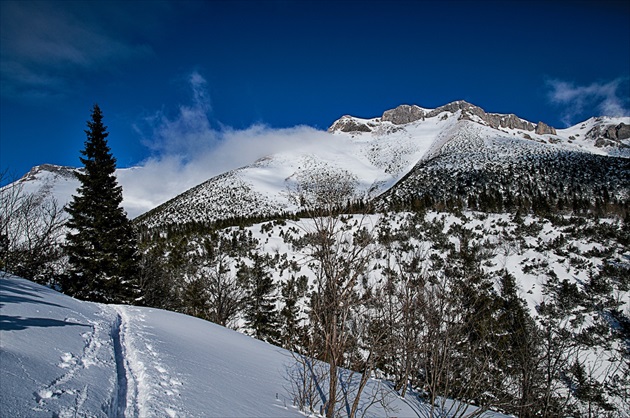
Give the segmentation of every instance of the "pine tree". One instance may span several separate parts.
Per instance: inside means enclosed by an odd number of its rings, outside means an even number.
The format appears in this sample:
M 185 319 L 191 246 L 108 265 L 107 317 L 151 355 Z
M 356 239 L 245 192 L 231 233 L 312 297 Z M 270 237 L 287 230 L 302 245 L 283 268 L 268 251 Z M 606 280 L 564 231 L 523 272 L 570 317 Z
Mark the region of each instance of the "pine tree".
M 510 382 L 504 386 L 508 389 L 507 397 L 511 405 L 506 405 L 505 408 L 523 418 L 531 417 L 539 415 L 538 407 L 539 383 L 542 379 L 539 368 L 540 349 L 539 345 L 540 335 L 534 319 L 528 313 L 527 302 L 518 296 L 517 279 L 506 270 L 499 271 L 499 293 L 498 297 L 499 309 L 498 321 L 504 333 L 500 338 L 499 345 L 501 352 L 497 363 L 499 368 L 501 380 Z
M 122 207 L 122 187 L 118 185 L 115 175 L 116 161 L 111 153 L 106 139 L 109 134 L 102 122 L 103 116 L 98 105 L 94 105 L 91 115 L 91 120 L 87 124 L 85 147 L 81 152 L 81 161 L 84 165 L 83 171 L 77 174 L 81 184 L 67 209 L 69 216 L 66 250 L 69 257 L 70 271 L 64 283 L 64 290 L 79 298 L 93 301 L 113 303 L 131 303 L 137 295 L 136 284 L 138 273 L 138 252 L 133 227 Z
M 299 350 L 302 329 L 299 322 L 301 322 L 299 300 L 307 293 L 308 278 L 303 275 L 296 278 L 292 275 L 290 279 L 285 282 L 281 285 L 281 295 L 284 302 L 284 306 L 279 314 L 280 336 L 280 343 L 282 347 L 295 351 Z
M 245 304 L 244 315 L 246 324 L 251 330 L 255 338 L 273 343 L 277 343 L 278 337 L 278 313 L 276 309 L 276 297 L 275 293 L 276 287 L 269 271 L 268 260 L 264 257 L 254 252 L 252 255 L 253 265 L 250 267 L 243 263 L 238 271 L 239 278 L 245 290 Z

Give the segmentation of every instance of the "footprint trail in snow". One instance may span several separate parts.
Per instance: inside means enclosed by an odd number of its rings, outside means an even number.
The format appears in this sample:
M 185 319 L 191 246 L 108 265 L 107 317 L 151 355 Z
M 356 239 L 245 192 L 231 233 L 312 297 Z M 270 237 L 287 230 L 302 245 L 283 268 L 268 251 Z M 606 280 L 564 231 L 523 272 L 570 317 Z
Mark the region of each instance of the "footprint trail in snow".
M 120 323 L 119 329 L 121 358 L 126 375 L 124 379 L 127 385 L 125 392 L 126 399 L 120 413 L 126 417 L 137 417 L 164 416 L 175 417 L 184 415 L 181 403 L 180 390 L 183 385 L 182 379 L 174 375 L 168 369 L 155 346 L 156 342 L 151 331 L 152 327 L 146 324 L 144 314 L 141 309 L 125 306 L 115 306 Z

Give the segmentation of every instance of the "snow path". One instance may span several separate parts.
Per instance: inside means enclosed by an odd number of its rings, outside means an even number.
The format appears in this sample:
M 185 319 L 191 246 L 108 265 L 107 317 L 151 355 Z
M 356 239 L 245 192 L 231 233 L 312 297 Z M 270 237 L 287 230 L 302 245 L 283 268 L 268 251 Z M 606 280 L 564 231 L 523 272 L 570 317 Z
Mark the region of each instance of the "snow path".
M 170 373 L 151 343 L 150 326 L 145 324 L 145 316 L 141 309 L 125 306 L 105 305 L 79 301 L 24 280 L 0 276 L 0 389 L 0 417 L 86 417 L 119 418 L 184 416 L 182 406 L 171 399 L 178 396 L 182 381 Z
M 118 415 L 113 405 L 115 401 L 116 380 L 111 332 L 111 325 L 115 317 L 111 309 L 104 305 L 82 302 L 62 295 L 50 289 L 39 286 L 27 281 L 0 277 L 0 364 L 0 416 L 7 417 L 113 417 Z
M 142 310 L 127 306 L 118 305 L 111 307 L 118 313 L 112 333 L 118 378 L 118 416 L 125 417 L 139 417 L 162 416 L 176 417 L 181 414 L 182 406 L 177 404 L 172 398 L 179 396 L 179 388 L 182 384 L 179 380 L 171 377 L 157 352 L 151 343 L 151 326 L 146 325 L 146 317 Z
M 125 352 L 123 345 L 121 331 L 122 319 L 119 313 L 112 327 L 112 336 L 116 368 L 117 384 L 116 399 L 113 404 L 116 409 L 116 414 L 119 416 L 126 416 L 128 387 L 128 383 L 127 370 L 125 358 Z

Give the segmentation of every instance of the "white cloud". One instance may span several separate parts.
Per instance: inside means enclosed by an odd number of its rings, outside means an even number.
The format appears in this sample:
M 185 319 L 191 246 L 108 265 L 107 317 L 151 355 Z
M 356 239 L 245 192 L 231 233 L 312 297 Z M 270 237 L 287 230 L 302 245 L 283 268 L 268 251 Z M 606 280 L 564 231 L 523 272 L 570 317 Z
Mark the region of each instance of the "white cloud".
M 203 109 L 207 112 L 211 110 L 211 105 L 209 96 L 207 90 L 207 82 L 197 71 L 193 71 L 189 77 L 189 81 L 193 94 L 193 98 L 196 108 Z
M 546 82 L 550 89 L 548 96 L 551 102 L 558 105 L 563 106 L 562 121 L 568 126 L 576 122 L 576 118 L 580 117 L 585 118 L 593 116 L 624 116 L 630 114 L 629 107 L 629 99 L 622 91 L 628 88 L 628 83 L 629 79 L 625 76 L 608 82 L 602 83 L 596 82 L 586 86 L 581 86 L 568 82 L 560 80 L 550 80 Z
M 306 150 L 312 147 L 321 147 L 324 142 L 332 140 L 331 136 L 325 132 L 306 126 L 277 129 L 259 123 L 246 129 L 234 129 L 212 122 L 210 117 L 211 109 L 206 80 L 197 72 L 193 72 L 187 79 L 192 93 L 191 104 L 180 105 L 174 115 L 169 117 L 162 110 L 144 120 L 144 125 L 135 127 L 137 131 L 143 135 L 145 144 L 156 154 L 133 170 L 133 174 L 122 172 L 121 181 L 126 198 L 125 206 L 131 216 L 135 216 L 214 176 L 249 164 L 268 155 L 291 150 Z M 133 202 L 126 196 L 133 197 Z

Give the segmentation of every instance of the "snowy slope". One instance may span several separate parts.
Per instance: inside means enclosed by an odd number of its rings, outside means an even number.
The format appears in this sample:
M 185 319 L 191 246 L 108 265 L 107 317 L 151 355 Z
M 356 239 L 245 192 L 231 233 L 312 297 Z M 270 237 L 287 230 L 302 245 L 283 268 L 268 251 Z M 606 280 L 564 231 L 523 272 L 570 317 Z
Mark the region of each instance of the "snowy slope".
M 458 205 L 491 211 L 511 211 L 519 204 L 521 210 L 527 211 L 539 208 L 534 204 L 528 206 L 527 199 L 532 203 L 537 196 L 545 196 L 554 206 L 559 199 L 569 203 L 580 198 L 589 204 L 611 197 L 621 203 L 630 197 L 630 147 L 626 146 L 628 139 L 610 140 L 601 136 L 600 126 L 613 127 L 626 126 L 630 137 L 630 118 L 591 120 L 582 125 L 553 134 L 538 134 L 510 128 L 498 129 L 460 117 L 447 139 L 435 147 L 431 155 L 421 160 L 403 179 L 380 196 L 377 206 L 384 207 L 400 205 L 415 201 L 430 205 L 436 202 L 448 202 L 451 207 Z M 497 201 L 486 207 L 476 205 L 487 203 L 488 194 Z
M 1 416 L 120 416 L 300 416 L 294 408 L 285 408 L 276 398 L 276 393 L 284 394 L 283 364 L 292 357 L 280 349 L 205 321 L 166 311 L 120 306 L 108 306 L 78 301 L 22 279 L 2 278 L 0 283 L 2 294 L 2 397 Z
M 5 417 L 176 417 L 299 417 L 304 415 L 293 406 L 286 371 L 294 362 L 292 355 L 287 351 L 208 322 L 176 313 L 147 308 L 105 305 L 79 301 L 23 279 L 0 276 L 1 319 L 0 324 L 0 383 L 1 389 L 0 416 Z M 389 393 L 390 406 L 396 416 L 415 416 L 421 405 L 410 395 L 402 399 Z M 368 384 L 365 394 L 383 386 L 373 379 Z M 385 412 L 375 407 L 368 410 L 367 416 L 385 416 Z
M 23 193 L 34 194 L 43 200 L 54 199 L 61 207 L 72 201 L 72 195 L 76 194 L 80 183 L 75 174 L 78 170 L 77 168 L 60 166 L 49 164 L 45 164 L 34 167 L 14 184 L 22 188 Z M 166 201 L 173 196 L 186 190 L 186 186 L 172 186 L 161 190 L 147 189 L 146 185 L 156 183 L 149 181 L 142 181 L 143 177 L 155 175 L 142 167 L 117 169 L 115 174 L 119 183 L 123 188 L 123 206 L 131 219 Z
M 584 150 L 594 153 L 604 155 L 622 156 L 626 158 L 630 156 L 630 137 L 627 136 L 627 132 L 630 132 L 630 127 L 624 129 L 623 133 L 620 136 L 616 127 L 630 124 L 630 117 L 599 117 L 592 118 L 568 128 L 557 131 L 560 143 L 568 148 Z
M 288 200 L 286 191 L 295 179 L 316 172 L 326 171 L 353 178 L 358 182 L 357 198 L 367 197 L 372 198 L 390 190 L 420 163 L 429 161 L 446 153 L 456 156 L 452 164 L 466 171 L 469 165 L 485 161 L 477 158 L 482 154 L 491 160 L 501 158 L 505 161 L 526 161 L 539 155 L 552 156 L 569 153 L 607 157 L 630 158 L 630 118 L 595 118 L 571 128 L 557 131 L 541 122 L 537 125 L 512 115 L 490 114 L 471 104 L 459 101 L 434 109 L 427 109 L 414 106 L 402 106 L 384 113 L 382 117 L 367 119 L 345 116 L 336 121 L 329 129 L 330 137 L 315 146 L 295 151 L 271 155 L 245 167 L 217 176 L 176 197 L 141 217 L 140 221 L 149 227 L 190 222 L 205 222 L 234 217 L 268 216 L 298 209 Z
M 445 267 L 453 262 L 452 254 L 460 250 L 464 231 L 469 231 L 470 248 L 479 248 L 479 266 L 500 291 L 498 278 L 505 272 L 513 276 L 518 288 L 518 294 L 526 303 L 532 318 L 539 318 L 539 308 L 543 302 L 551 300 L 549 294 L 554 278 L 580 289 L 582 298 L 592 293 L 589 283 L 608 265 L 627 266 L 630 255 L 624 223 L 619 219 L 594 219 L 560 216 L 547 219 L 533 215 L 521 216 L 505 213 L 491 214 L 467 211 L 457 214 L 429 211 L 421 215 L 403 212 L 390 212 L 383 214 L 341 216 L 340 223 L 354 233 L 367 229 L 376 239 L 371 250 L 372 257 L 365 276 L 377 293 L 387 281 L 388 269 L 398 261 L 392 256 L 392 248 L 405 248 L 405 257 L 421 254 L 422 269 L 426 268 L 434 277 L 449 277 Z M 244 262 L 249 265 L 256 259 L 266 256 L 270 258 L 269 271 L 277 285 L 283 286 L 294 277 L 306 277 L 311 285 L 316 285 L 317 269 L 310 261 L 309 249 L 304 247 L 304 237 L 313 231 L 313 219 L 304 218 L 290 221 L 269 221 L 248 226 L 236 226 L 217 230 L 210 241 L 204 233 L 175 234 L 175 239 L 156 240 L 150 244 L 166 254 L 186 250 L 192 267 L 203 268 L 201 263 L 211 263 L 217 248 L 225 250 L 222 267 L 231 270 L 231 276 L 235 278 L 239 264 Z M 616 356 L 619 345 L 611 340 L 605 345 L 575 355 L 596 376 L 613 375 L 612 369 L 620 367 L 623 360 L 601 361 Z M 627 286 L 613 291 L 611 286 L 611 295 L 620 303 L 619 312 L 629 313 L 630 301 Z M 297 317 L 308 322 L 309 297 L 305 296 L 300 302 Z M 240 315 L 231 322 L 242 332 L 252 333 Z M 190 279 L 180 272 L 172 281 L 174 287 Z M 586 324 L 596 320 L 599 314 L 591 312 L 586 319 Z M 237 250 L 231 251 L 222 246 L 226 242 L 233 242 Z M 585 324 L 576 320 L 575 328 Z M 619 407 L 622 411 L 627 404 L 619 403 Z M 278 290 L 277 295 L 283 303 Z
M 385 128 L 380 132 L 369 134 L 336 132 L 319 144 L 294 151 L 275 154 L 259 160 L 248 166 L 217 176 L 162 205 L 142 218 L 144 223 L 150 226 L 161 224 L 184 223 L 192 221 L 210 221 L 237 216 L 265 216 L 297 209 L 286 195 L 287 187 L 297 178 L 312 172 L 320 173 L 324 171 L 354 178 L 357 182 L 357 198 L 366 196 L 374 197 L 393 185 L 423 157 L 438 137 L 456 121 L 434 118 L 424 123 L 411 124 L 403 129 L 389 130 Z
M 458 242 L 458 227 L 475 232 L 477 243 L 488 248 L 488 263 L 483 266 L 486 273 L 497 273 L 504 269 L 515 277 L 520 289 L 520 297 L 527 301 L 532 316 L 537 317 L 536 307 L 543 301 L 542 285 L 549 271 L 562 280 L 583 284 L 606 262 L 623 263 L 630 258 L 630 248 L 612 238 L 611 230 L 623 230 L 623 222 L 618 219 L 590 220 L 579 226 L 570 216 L 558 217 L 566 220 L 566 226 L 554 225 L 550 220 L 532 215 L 525 216 L 520 226 L 515 220 L 514 214 L 504 213 L 491 214 L 468 211 L 458 215 L 446 212 L 429 211 L 416 220 L 413 213 L 405 212 L 365 215 L 349 215 L 347 222 L 356 231 L 365 227 L 376 236 L 394 235 L 403 229 L 406 222 L 412 222 L 422 230 L 423 239 L 407 238 L 405 243 L 421 247 L 435 256 L 444 257 L 447 253 L 446 249 L 439 246 L 438 239 L 430 236 L 428 225 L 443 225 L 442 233 L 453 243 Z M 316 273 L 308 263 L 308 255 L 301 246 L 295 244 L 309 231 L 313 230 L 313 220 L 306 218 L 295 221 L 282 222 L 270 221 L 242 227 L 243 234 L 252 236 L 255 252 L 269 255 L 280 254 L 287 260 L 298 262 L 291 274 L 296 276 L 303 275 L 309 278 L 309 284 L 314 284 Z M 386 246 L 378 244 L 375 249 L 369 276 L 377 283 L 384 277 L 384 266 L 389 266 Z M 284 283 L 288 278 L 287 267 L 276 266 L 272 271 L 275 283 Z M 230 227 L 218 231 L 226 240 L 242 228 Z M 191 234 L 190 238 L 192 248 L 203 248 L 202 238 Z M 617 296 L 626 304 L 626 309 L 630 309 L 630 294 L 625 292 Z M 233 266 L 244 259 L 241 254 L 230 256 L 231 261 L 226 263 Z M 245 331 L 245 324 L 241 321 L 238 329 Z
M 24 193 L 37 195 L 43 198 L 54 198 L 60 206 L 66 205 L 71 200 L 71 196 L 76 193 L 76 189 L 79 187 L 80 183 L 76 177 L 75 173 L 77 169 L 70 167 L 65 167 L 48 164 L 39 165 L 34 167 L 20 179 L 15 183 L 22 188 Z

